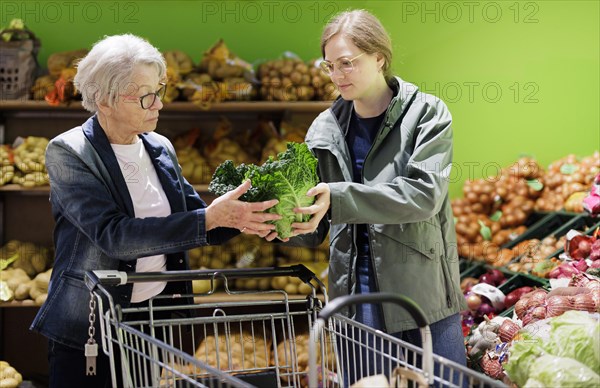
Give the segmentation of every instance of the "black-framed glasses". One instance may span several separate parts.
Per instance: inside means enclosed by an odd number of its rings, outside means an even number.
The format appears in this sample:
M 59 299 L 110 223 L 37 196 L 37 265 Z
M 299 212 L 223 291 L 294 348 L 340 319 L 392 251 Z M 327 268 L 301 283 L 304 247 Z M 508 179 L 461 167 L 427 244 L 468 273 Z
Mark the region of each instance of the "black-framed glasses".
M 342 73 L 347 74 L 352 72 L 354 68 L 353 62 L 360 57 L 366 53 L 364 52 L 350 59 L 346 58 L 341 58 L 336 61 L 335 60 L 335 64 L 327 60 L 323 60 L 320 64 L 321 71 L 330 77 L 332 75 L 336 66 Z
M 166 93 L 166 83 L 162 82 L 158 84 L 162 86 L 157 91 L 146 94 L 140 97 L 139 98 L 142 109 L 149 109 L 155 102 L 157 98 L 162 101 L 162 100 Z

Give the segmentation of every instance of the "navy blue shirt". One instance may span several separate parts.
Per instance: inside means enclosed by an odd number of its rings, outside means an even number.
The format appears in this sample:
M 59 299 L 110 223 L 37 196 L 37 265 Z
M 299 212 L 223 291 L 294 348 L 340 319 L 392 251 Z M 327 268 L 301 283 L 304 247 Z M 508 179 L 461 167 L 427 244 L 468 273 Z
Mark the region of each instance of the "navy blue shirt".
M 362 172 L 365 159 L 373 143 L 384 118 L 386 111 L 378 116 L 369 118 L 361 118 L 353 111 L 346 139 L 349 148 L 351 159 L 353 163 L 353 181 L 357 183 L 362 183 Z M 364 223 L 357 225 L 357 243 L 359 255 L 368 255 L 368 236 L 367 227 Z

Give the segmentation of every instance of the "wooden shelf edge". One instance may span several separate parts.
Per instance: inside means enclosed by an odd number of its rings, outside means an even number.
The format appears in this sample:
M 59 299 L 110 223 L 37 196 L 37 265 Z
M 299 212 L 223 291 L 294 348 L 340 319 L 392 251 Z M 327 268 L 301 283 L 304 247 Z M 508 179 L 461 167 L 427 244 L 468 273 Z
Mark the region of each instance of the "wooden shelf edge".
M 166 112 L 196 112 L 200 113 L 221 112 L 267 112 L 278 111 L 309 112 L 316 113 L 325 110 L 332 105 L 332 101 L 300 101 L 288 102 L 266 101 L 232 101 L 230 102 L 225 102 L 209 104 L 204 108 L 197 104 L 192 102 L 178 102 L 166 103 L 161 111 Z M 44 101 L 22 100 L 0 100 L 0 111 L 84 111 L 81 102 L 77 101 L 56 106 L 52 106 Z
M 0 187 L 0 192 L 10 193 L 27 194 L 46 194 L 50 192 L 50 186 L 48 185 L 29 188 L 16 184 L 7 184 Z M 208 184 L 194 184 L 193 186 L 198 193 L 206 194 L 210 194 L 208 191 Z

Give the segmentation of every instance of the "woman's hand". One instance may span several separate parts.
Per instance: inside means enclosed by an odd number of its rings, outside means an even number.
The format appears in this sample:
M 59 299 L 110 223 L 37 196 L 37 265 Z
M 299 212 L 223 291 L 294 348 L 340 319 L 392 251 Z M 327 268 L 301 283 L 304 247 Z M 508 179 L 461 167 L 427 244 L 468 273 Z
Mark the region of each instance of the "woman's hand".
M 293 212 L 304 214 L 310 214 L 312 216 L 308 222 L 300 222 L 292 223 L 292 237 L 298 235 L 311 233 L 315 231 L 330 207 L 330 190 L 328 184 L 324 183 L 319 183 L 318 185 L 307 191 L 307 196 L 316 196 L 315 202 L 311 206 L 299 208 L 295 208 Z M 268 242 L 278 237 L 276 232 L 271 232 L 265 237 Z M 281 239 L 284 242 L 289 241 L 289 238 Z
M 272 200 L 261 202 L 250 202 L 240 201 L 239 199 L 251 186 L 250 180 L 248 180 L 235 189 L 217 198 L 207 207 L 205 212 L 206 218 L 206 231 L 219 227 L 226 227 L 238 229 L 243 233 L 259 235 L 261 237 L 265 237 L 275 229 L 275 225 L 266 223 L 267 222 L 281 219 L 282 218 L 279 214 L 265 213 L 265 211 L 278 203 L 278 200 Z

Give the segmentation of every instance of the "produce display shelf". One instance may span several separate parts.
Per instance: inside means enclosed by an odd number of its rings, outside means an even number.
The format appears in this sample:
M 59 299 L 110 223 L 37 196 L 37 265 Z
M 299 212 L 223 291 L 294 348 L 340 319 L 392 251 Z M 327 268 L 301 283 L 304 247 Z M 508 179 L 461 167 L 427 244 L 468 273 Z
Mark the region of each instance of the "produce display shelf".
M 47 195 L 50 191 L 50 186 L 48 185 L 32 187 L 25 187 L 21 185 L 15 184 L 7 184 L 0 187 L 0 192 L 9 193 L 15 193 L 29 195 Z M 208 184 L 197 184 L 193 186 L 198 193 L 208 193 Z
M 541 240 L 546 237 L 552 234 L 566 224 L 582 216 L 582 214 L 562 212 L 552 212 L 554 213 L 549 213 L 530 226 L 526 231 L 515 239 L 503 245 L 502 248 L 510 249 L 524 241 L 532 239 L 537 239 Z
M 319 113 L 331 106 L 332 101 L 295 101 L 289 102 L 267 101 L 232 101 L 230 102 L 212 103 L 202 106 L 192 102 L 173 102 L 164 104 L 163 112 L 188 112 L 192 111 L 205 112 L 264 112 L 286 111 Z M 52 106 L 44 101 L 1 100 L 0 100 L 0 111 L 83 111 L 82 103 L 77 101 L 56 106 Z
M 600 220 L 589 216 L 580 216 L 569 223 L 558 229 L 554 234 L 555 237 L 559 238 L 567 234 L 571 229 L 577 230 L 581 232 L 586 235 L 590 235 L 598 228 L 600 228 Z M 563 246 L 545 259 L 548 260 L 552 258 L 557 257 L 565 251 Z

